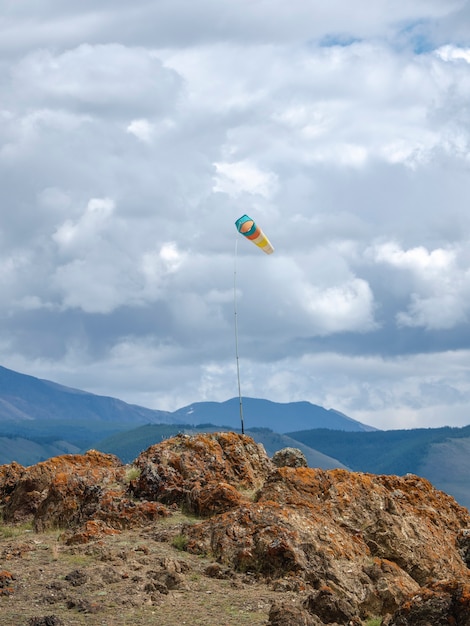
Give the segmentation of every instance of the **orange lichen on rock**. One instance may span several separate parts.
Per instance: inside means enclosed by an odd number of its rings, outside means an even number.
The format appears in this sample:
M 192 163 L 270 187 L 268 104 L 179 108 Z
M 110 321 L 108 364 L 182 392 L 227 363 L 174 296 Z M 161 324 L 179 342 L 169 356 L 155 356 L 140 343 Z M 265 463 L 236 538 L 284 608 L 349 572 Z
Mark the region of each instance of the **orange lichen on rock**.
M 393 614 L 386 616 L 383 622 L 383 626 L 414 626 L 418 624 L 446 624 L 458 626 L 470 626 L 470 584 L 454 580 L 452 581 L 439 581 L 426 588 L 421 588 L 418 593 L 411 594 Z
M 124 467 L 121 461 L 113 455 L 105 454 L 92 450 L 83 455 L 61 455 L 27 468 L 14 464 L 3 466 L 0 475 L 0 502 L 3 506 L 3 516 L 6 522 L 22 521 L 36 516 L 38 510 L 43 502 L 49 495 L 51 488 L 57 493 L 62 491 L 67 492 L 68 486 L 74 485 L 74 489 L 80 487 L 83 492 L 86 485 L 104 485 L 123 478 L 124 472 Z M 83 494 L 79 493 L 80 499 Z
M 14 463 L 0 467 L 0 502 L 6 522 L 32 520 L 38 532 L 52 527 L 67 528 L 64 539 L 69 544 L 101 540 L 106 534 L 141 526 L 155 525 L 178 509 L 198 515 L 199 522 L 184 525 L 182 532 L 184 550 L 209 556 L 227 568 L 269 578 L 281 589 L 295 580 L 296 589 L 304 589 L 309 601 L 290 613 L 280 606 L 272 611 L 271 624 L 290 617 L 317 624 L 332 621 L 357 624 L 371 616 L 384 615 L 384 626 L 414 626 L 427 611 L 434 616 L 430 623 L 452 623 L 469 626 L 470 602 L 470 513 L 419 476 L 381 476 L 338 469 L 328 471 L 300 466 L 278 467 L 250 437 L 233 433 L 214 433 L 191 436 L 181 435 L 152 446 L 136 458 L 131 471 L 114 456 L 91 451 L 84 455 L 66 455 L 26 468 Z
M 4 596 L 11 595 L 14 591 L 14 585 L 15 577 L 10 571 L 6 570 L 0 570 L 0 596 Z
M 222 483 L 230 485 L 236 489 L 253 489 L 261 486 L 273 467 L 263 448 L 248 437 L 231 433 L 215 433 L 211 434 L 199 434 L 194 436 L 180 435 L 150 447 L 136 459 L 135 464 L 140 470 L 140 476 L 130 484 L 135 496 L 168 503 L 178 503 L 202 515 L 214 513 L 214 500 L 210 503 L 206 513 L 201 507 L 202 502 L 193 502 L 190 495 L 194 488 L 205 489 L 209 484 Z M 226 504 L 230 509 L 238 498 L 232 489 Z M 220 511 L 221 507 L 215 509 Z
M 65 532 L 62 538 L 67 545 L 82 544 L 90 542 L 90 541 L 99 539 L 106 535 L 118 534 L 120 531 L 108 526 L 104 523 L 96 520 L 89 520 L 82 525 L 79 529 Z

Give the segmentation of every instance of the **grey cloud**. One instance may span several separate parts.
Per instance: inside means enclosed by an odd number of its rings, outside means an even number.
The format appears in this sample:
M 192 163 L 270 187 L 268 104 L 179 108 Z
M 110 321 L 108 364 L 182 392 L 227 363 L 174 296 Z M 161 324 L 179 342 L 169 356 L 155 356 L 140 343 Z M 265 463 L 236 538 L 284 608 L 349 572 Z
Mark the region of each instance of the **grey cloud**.
M 470 217 L 468 211 L 468 99 L 470 64 L 440 23 L 454 18 L 461 2 L 397 2 L 388 14 L 377 8 L 367 14 L 341 0 L 329 4 L 289 5 L 274 1 L 267 16 L 264 4 L 222 5 L 209 0 L 197 3 L 83 3 L 66 7 L 53 1 L 38 3 L 26 13 L 20 4 L 9 3 L 2 23 L 0 81 L 4 97 L 0 105 L 0 288 L 0 345 L 4 366 L 158 408 L 175 408 L 199 399 L 225 399 L 236 394 L 234 354 L 234 259 L 237 240 L 237 298 L 244 393 L 280 400 L 306 399 L 342 410 L 356 417 L 396 426 L 437 421 L 439 410 L 461 423 L 467 390 Z M 233 221 L 244 212 L 252 214 L 270 237 L 277 251 L 269 258 L 236 234 Z M 439 49 L 413 50 L 418 21 L 428 42 L 438 41 Z
M 175 72 L 163 67 L 160 61 L 155 54 L 142 48 L 127 48 L 121 44 L 95 45 L 84 44 L 56 55 L 47 50 L 36 51 L 23 58 L 12 71 L 12 87 L 15 93 L 24 99 L 29 108 L 33 102 L 37 106 L 64 108 L 101 115 L 105 114 L 107 118 L 115 111 L 123 115 L 146 115 L 159 116 L 173 109 L 176 98 L 181 88 L 181 80 Z
M 299 0 L 287 5 L 281 0 L 272 1 L 268 9 L 263 3 L 246 0 L 235 5 L 209 0 L 200 0 L 196 3 L 188 3 L 184 0 L 151 2 L 142 0 L 131 5 L 121 2 L 101 2 L 99 8 L 93 2 L 81 3 L 79 7 L 66 6 L 56 1 L 39 3 L 25 15 L 22 7 L 11 3 L 5 12 L 3 27 L 3 46 L 9 50 L 25 46 L 63 45 L 68 41 L 77 42 L 85 40 L 94 43 L 118 39 L 128 45 L 134 45 L 136 41 L 152 46 L 185 46 L 211 42 L 237 40 L 246 42 L 289 41 L 303 39 L 324 38 L 326 34 L 340 36 L 372 37 L 390 35 L 392 27 L 407 22 L 434 20 L 455 16 L 463 2 L 439 0 L 409 3 L 404 1 L 394 3 L 393 8 L 384 0 L 375 3 L 373 7 L 365 0 L 350 6 L 339 0 L 333 0 L 326 5 L 320 2 L 305 3 Z

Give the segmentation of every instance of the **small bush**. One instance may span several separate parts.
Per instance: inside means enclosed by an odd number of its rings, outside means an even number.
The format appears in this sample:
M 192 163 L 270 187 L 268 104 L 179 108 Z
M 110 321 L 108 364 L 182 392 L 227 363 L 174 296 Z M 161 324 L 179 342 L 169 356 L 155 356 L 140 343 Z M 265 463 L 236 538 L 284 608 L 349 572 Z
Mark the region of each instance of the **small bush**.
M 125 477 L 125 483 L 128 484 L 139 477 L 141 473 L 141 469 L 135 466 L 131 466 L 126 472 Z
M 181 551 L 185 551 L 188 543 L 188 537 L 182 534 L 178 534 L 173 538 L 172 542 L 172 546 L 178 550 Z

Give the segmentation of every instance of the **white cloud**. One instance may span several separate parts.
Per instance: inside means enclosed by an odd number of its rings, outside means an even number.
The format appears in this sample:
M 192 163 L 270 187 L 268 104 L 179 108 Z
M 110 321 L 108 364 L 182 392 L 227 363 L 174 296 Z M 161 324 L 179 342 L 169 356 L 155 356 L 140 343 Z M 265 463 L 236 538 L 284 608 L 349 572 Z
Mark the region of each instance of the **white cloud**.
M 81 217 L 76 221 L 68 220 L 61 225 L 54 234 L 53 238 L 59 246 L 62 252 L 67 252 L 80 253 L 81 250 L 89 250 L 100 244 L 102 233 L 106 234 L 106 230 L 112 217 L 115 206 L 113 201 L 108 198 L 94 198 L 89 201 L 85 211 Z
M 372 253 L 376 261 L 387 264 L 406 273 L 403 278 L 409 289 L 410 302 L 406 311 L 398 311 L 397 320 L 400 325 L 414 327 L 424 327 L 428 329 L 449 329 L 466 322 L 470 313 L 468 298 L 470 291 L 470 267 L 458 258 L 458 248 L 448 249 L 437 248 L 429 252 L 424 246 L 403 250 L 398 244 L 390 242 L 376 246 Z
M 53 283 L 56 289 L 62 292 L 62 308 L 78 308 L 87 313 L 99 313 L 104 314 L 109 313 L 125 302 L 118 284 L 116 284 L 116 275 L 114 266 L 102 263 L 98 265 L 91 259 L 75 259 L 68 264 L 58 267 L 53 278 Z
M 424 298 L 417 294 L 412 294 L 411 298 L 411 302 L 406 312 L 398 312 L 397 317 L 398 323 L 404 326 L 417 327 L 421 326 L 430 329 L 450 329 L 457 325 L 468 321 L 469 307 L 462 300 L 462 294 L 455 293 L 438 293 L 434 296 Z
M 388 242 L 376 246 L 372 253 L 376 261 L 386 263 L 398 268 L 406 269 L 420 276 L 424 279 L 430 279 L 447 274 L 452 273 L 455 268 L 455 263 L 456 255 L 455 250 L 447 250 L 440 248 L 429 251 L 423 246 L 412 248 L 404 251 L 396 242 Z
M 440 26 L 440 21 L 458 18 L 459 9 L 466 6 L 465 0 L 416 0 L 412 3 L 402 0 L 377 0 L 372 4 L 367 0 L 358 0 L 353 6 L 341 0 L 332 0 L 327 4 L 319 0 L 313 0 L 307 3 L 302 0 L 294 0 L 288 4 L 281 0 L 273 0 L 268 6 L 264 1 L 240 0 L 236 4 L 221 3 L 217 0 L 199 0 L 195 4 L 186 1 L 149 3 L 139 0 L 132 4 L 122 2 L 102 3 L 98 9 L 95 3 L 83 2 L 78 6 L 65 5 L 57 0 L 29 7 L 27 16 L 19 3 L 8 3 L 4 11 L 2 46 L 4 51 L 21 50 L 28 47 L 63 46 L 68 42 L 99 41 L 124 41 L 127 45 L 143 44 L 150 47 L 158 45 L 184 48 L 210 42 L 239 40 L 246 43 L 271 41 L 279 43 L 288 41 L 309 40 L 337 37 L 341 39 L 393 37 L 398 30 L 430 24 Z M 461 20 L 452 26 L 462 27 Z
M 306 286 L 304 293 L 305 306 L 320 334 L 326 334 L 345 331 L 352 331 L 365 332 L 371 330 L 375 327 L 373 312 L 373 295 L 367 282 L 361 279 L 355 278 L 344 284 L 328 288 L 323 291 L 311 285 Z
M 267 199 L 273 196 L 277 188 L 277 176 L 271 172 L 265 172 L 249 161 L 244 161 L 229 163 L 215 163 L 216 173 L 216 179 L 214 187 L 214 191 L 219 191 L 235 197 L 239 196 L 244 192 L 260 195 Z
M 445 61 L 450 61 L 463 60 L 470 64 L 470 48 L 461 48 L 451 45 L 445 45 L 436 50 L 436 54 Z
M 119 44 L 95 45 L 83 44 L 75 48 L 56 54 L 46 49 L 33 52 L 21 60 L 13 70 L 13 87 L 30 102 L 48 102 L 57 107 L 80 109 L 101 113 L 106 110 L 106 115 L 131 109 L 158 115 L 172 107 L 180 87 L 180 80 L 176 73 L 164 67 L 156 55 L 151 51 L 140 48 L 129 48 Z
M 186 259 L 187 255 L 179 250 L 175 242 L 165 242 L 159 250 L 152 250 L 143 254 L 141 261 L 141 271 L 145 281 L 144 291 L 147 296 L 152 299 L 162 294 L 164 283 L 168 276 L 177 272 Z
M 134 120 L 128 125 L 126 130 L 145 143 L 151 143 L 154 133 L 154 127 L 152 123 L 145 119 L 138 119 Z

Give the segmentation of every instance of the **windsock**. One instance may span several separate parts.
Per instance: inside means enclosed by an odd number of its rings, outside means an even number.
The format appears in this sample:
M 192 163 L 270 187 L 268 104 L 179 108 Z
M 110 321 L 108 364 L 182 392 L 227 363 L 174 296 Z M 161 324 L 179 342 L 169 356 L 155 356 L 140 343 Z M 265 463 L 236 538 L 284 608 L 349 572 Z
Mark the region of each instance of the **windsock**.
M 267 254 L 273 253 L 274 249 L 272 245 L 260 227 L 256 224 L 252 218 L 245 214 L 236 221 L 235 224 L 238 231 L 247 238 L 249 239 Z

